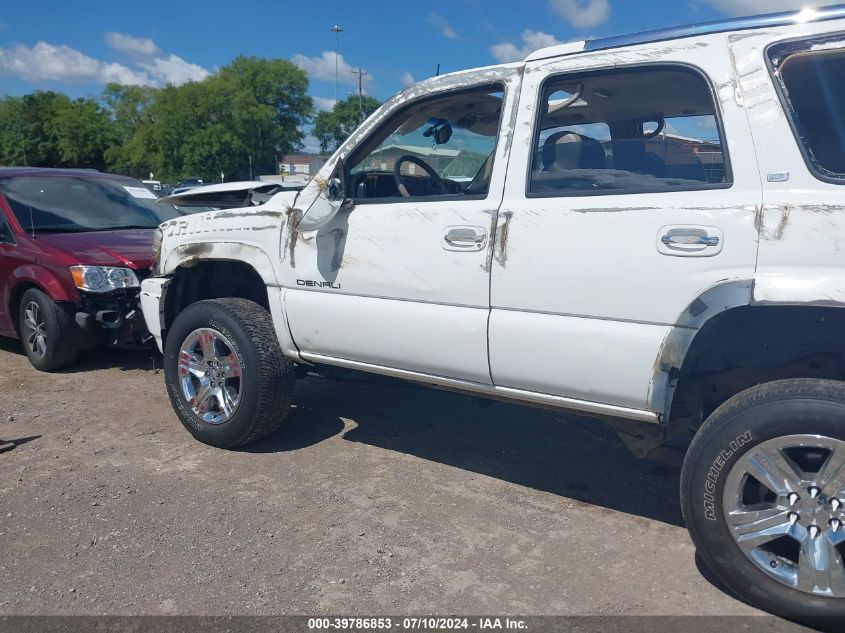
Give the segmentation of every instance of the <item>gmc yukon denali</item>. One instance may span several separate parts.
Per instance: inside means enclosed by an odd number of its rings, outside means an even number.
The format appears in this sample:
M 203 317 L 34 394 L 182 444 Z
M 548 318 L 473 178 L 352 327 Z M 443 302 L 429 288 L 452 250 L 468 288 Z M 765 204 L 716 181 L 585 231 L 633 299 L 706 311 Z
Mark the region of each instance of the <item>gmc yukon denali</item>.
M 280 192 L 259 204 L 177 218 L 159 226 L 155 274 L 142 282 L 142 313 L 163 354 L 167 392 L 180 419 L 197 440 L 222 448 L 247 444 L 277 430 L 286 415 L 293 381 L 305 366 L 335 366 L 378 373 L 475 395 L 583 413 L 610 423 L 634 452 L 643 457 L 669 442 L 688 443 L 681 478 L 683 512 L 693 541 L 719 579 L 742 598 L 771 612 L 798 617 L 842 618 L 845 613 L 845 111 L 845 5 L 558 45 L 533 52 L 525 61 L 444 75 L 418 83 L 391 98 L 355 131 L 302 192 Z

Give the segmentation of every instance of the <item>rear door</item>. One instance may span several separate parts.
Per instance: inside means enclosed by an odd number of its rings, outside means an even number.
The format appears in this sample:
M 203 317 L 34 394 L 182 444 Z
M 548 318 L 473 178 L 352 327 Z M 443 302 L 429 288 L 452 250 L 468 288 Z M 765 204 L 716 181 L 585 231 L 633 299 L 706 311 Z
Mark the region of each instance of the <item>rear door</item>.
M 611 407 L 660 412 L 663 404 L 653 380 L 659 369 L 655 364 L 667 335 L 688 311 L 702 310 L 693 303 L 706 289 L 731 280 L 751 280 L 754 272 L 757 238 L 754 215 L 761 201 L 761 187 L 747 118 L 739 100 L 725 36 L 711 36 L 527 63 L 503 205 L 491 282 L 490 363 L 495 385 L 546 393 Z

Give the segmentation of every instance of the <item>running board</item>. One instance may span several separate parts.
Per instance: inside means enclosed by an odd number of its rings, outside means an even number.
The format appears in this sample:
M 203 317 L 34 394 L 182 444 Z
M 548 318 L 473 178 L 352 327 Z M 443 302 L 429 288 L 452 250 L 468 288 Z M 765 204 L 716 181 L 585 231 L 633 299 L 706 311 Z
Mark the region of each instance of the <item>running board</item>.
M 474 393 L 486 397 L 555 408 L 600 416 L 626 419 L 655 424 L 660 423 L 660 415 L 650 411 L 587 401 L 560 396 L 474 382 L 422 373 L 306 352 L 300 352 L 300 357 L 308 362 L 338 366 L 350 369 L 379 374 L 462 392 Z

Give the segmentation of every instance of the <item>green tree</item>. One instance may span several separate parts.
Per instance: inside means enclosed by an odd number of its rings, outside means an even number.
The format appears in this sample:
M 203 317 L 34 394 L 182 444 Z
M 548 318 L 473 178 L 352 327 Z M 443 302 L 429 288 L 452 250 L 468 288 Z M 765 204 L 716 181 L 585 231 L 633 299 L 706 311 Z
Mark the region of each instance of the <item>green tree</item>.
M 150 107 L 154 100 L 157 92 L 155 88 L 144 86 L 131 86 L 109 83 L 102 93 L 101 100 L 110 119 L 113 131 L 114 142 L 105 152 L 105 163 L 109 171 L 127 174 L 137 178 L 147 178 L 150 171 L 154 171 L 157 166 L 147 151 L 149 145 L 146 141 L 152 121 L 150 114 Z
M 313 134 L 318 140 L 323 153 L 330 153 L 339 147 L 352 133 L 358 126 L 361 120 L 358 96 L 352 96 L 336 103 L 331 111 L 320 112 L 315 119 Z M 367 117 L 381 105 L 379 101 L 369 96 L 364 96 L 362 100 L 363 116 Z

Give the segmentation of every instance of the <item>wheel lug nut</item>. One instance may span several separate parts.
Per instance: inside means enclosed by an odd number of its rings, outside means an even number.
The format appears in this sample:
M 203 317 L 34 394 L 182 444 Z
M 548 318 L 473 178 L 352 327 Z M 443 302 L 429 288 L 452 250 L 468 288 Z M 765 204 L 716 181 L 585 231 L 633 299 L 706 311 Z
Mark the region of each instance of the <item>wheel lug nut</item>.
M 842 526 L 841 521 L 838 519 L 834 518 L 829 521 L 830 528 L 835 532 Z
M 821 531 L 819 527 L 815 525 L 811 525 L 808 530 L 811 538 L 816 538 L 817 536 L 820 532 Z
M 808 488 L 809 495 L 810 493 L 811 498 L 815 499 L 820 493 L 821 491 L 819 487 L 815 486 L 812 486 Z
M 788 499 L 790 506 L 794 505 L 800 500 L 800 496 L 797 493 L 793 492 L 789 494 Z
M 800 515 L 798 513 L 792 512 L 788 514 L 788 518 L 789 522 L 793 525 L 800 519 Z

